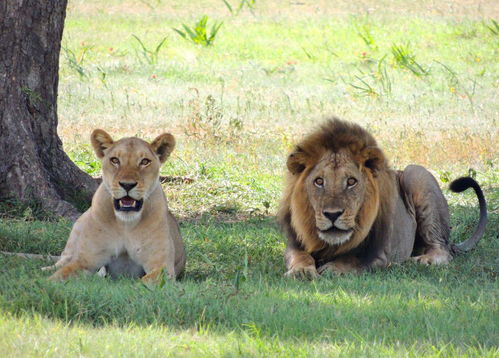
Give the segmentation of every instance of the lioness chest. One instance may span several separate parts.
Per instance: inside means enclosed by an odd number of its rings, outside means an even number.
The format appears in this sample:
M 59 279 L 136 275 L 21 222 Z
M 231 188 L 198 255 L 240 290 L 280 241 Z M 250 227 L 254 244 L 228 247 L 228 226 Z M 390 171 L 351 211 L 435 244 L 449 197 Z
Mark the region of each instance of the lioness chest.
M 146 257 L 152 252 L 165 246 L 168 239 L 166 229 L 162 223 L 150 226 L 144 225 L 138 225 L 134 227 L 128 227 L 123 225 L 108 227 L 100 230 L 101 234 L 97 239 L 102 242 L 106 242 L 105 248 L 108 259 L 105 264 L 106 273 L 114 278 L 122 276 L 136 278 L 142 277 L 145 273 L 143 263 Z

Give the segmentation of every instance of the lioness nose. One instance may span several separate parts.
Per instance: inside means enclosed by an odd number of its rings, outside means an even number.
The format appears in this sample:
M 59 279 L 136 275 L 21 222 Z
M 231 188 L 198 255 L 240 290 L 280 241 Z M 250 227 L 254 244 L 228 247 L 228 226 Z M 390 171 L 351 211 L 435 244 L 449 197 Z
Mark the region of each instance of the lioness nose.
M 119 185 L 128 192 L 132 189 L 137 185 L 137 182 L 129 182 L 131 183 L 123 182 L 119 182 Z
M 338 217 L 342 215 L 344 211 L 345 210 L 340 210 L 342 211 L 323 211 L 324 216 L 325 216 L 334 224 Z

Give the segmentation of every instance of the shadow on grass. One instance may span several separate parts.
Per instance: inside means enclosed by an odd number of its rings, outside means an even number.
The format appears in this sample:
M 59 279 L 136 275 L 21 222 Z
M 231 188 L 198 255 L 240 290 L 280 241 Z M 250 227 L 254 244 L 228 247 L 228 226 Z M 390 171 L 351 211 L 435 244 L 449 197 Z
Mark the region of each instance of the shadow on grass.
M 39 271 L 44 262 L 0 257 L 0 309 L 16 315 L 38 313 L 51 319 L 101 326 L 109 324 L 124 325 L 164 325 L 172 328 L 210 330 L 219 333 L 242 331 L 261 337 L 336 342 L 358 342 L 381 341 L 391 344 L 408 344 L 453 342 L 458 345 L 492 347 L 498 344 L 495 321 L 497 289 L 498 214 L 492 214 L 486 235 L 475 251 L 457 258 L 447 267 L 425 267 L 408 263 L 371 274 L 325 278 L 312 282 L 283 279 L 284 265 L 282 256 L 284 242 L 272 218 L 257 218 L 239 222 L 221 222 L 215 218 L 208 218 L 202 222 L 181 224 L 189 258 L 185 280 L 175 283 L 167 283 L 165 287 L 150 289 L 142 285 L 140 281 L 124 280 L 113 281 L 92 276 L 76 278 L 62 285 L 46 281 L 46 273 Z M 453 239 L 458 242 L 471 235 L 476 223 L 474 211 L 467 207 L 452 207 L 454 231 Z M 46 232 L 39 243 L 13 246 L 21 251 L 43 246 L 44 240 L 63 245 L 65 238 L 54 239 L 50 234 L 66 232 L 68 226 Z M 3 226 L 1 232 L 9 232 Z

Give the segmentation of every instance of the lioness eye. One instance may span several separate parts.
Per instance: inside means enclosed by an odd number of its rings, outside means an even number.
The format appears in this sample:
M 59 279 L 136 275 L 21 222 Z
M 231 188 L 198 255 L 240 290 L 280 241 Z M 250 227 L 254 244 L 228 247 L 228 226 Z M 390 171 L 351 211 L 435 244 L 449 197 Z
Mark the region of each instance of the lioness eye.
M 111 157 L 113 158 L 110 158 L 111 163 L 115 165 L 119 165 L 120 163 L 119 159 L 115 157 Z
M 353 187 L 357 182 L 357 180 L 355 178 L 351 177 L 349 178 L 348 178 L 347 182 L 347 186 L 349 187 Z
M 324 183 L 324 179 L 320 177 L 319 177 L 314 180 L 314 184 L 318 187 L 323 187 Z
M 147 166 L 150 162 L 151 164 L 151 160 L 150 160 L 146 158 L 144 158 L 140 163 L 141 166 Z

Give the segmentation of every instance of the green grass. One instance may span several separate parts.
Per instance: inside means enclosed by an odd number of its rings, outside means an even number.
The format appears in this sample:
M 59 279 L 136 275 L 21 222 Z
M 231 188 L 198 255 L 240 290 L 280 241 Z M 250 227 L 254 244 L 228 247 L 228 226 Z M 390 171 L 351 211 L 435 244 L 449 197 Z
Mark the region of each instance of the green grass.
M 113 281 L 92 276 L 80 277 L 63 284 L 48 283 L 43 261 L 0 256 L 0 349 L 6 356 L 199 356 L 498 356 L 497 297 L 499 216 L 498 79 L 496 10 L 492 1 L 476 5 L 427 1 L 314 2 L 258 1 L 231 13 L 222 0 L 176 1 L 146 0 L 72 0 L 69 5 L 60 62 L 59 131 L 69 157 L 90 175 L 100 176 L 101 167 L 89 145 L 89 135 L 96 126 L 106 129 L 116 138 L 133 134 L 149 140 L 165 130 L 173 132 L 178 146 L 160 173 L 174 179 L 164 185 L 171 210 L 178 216 L 189 256 L 184 280 L 151 290 L 134 280 Z M 324 117 L 334 115 L 364 124 L 376 137 L 396 168 L 415 162 L 429 168 L 444 189 L 448 181 L 471 172 L 482 185 L 489 205 L 490 219 L 486 235 L 475 251 L 457 258 L 448 267 L 422 267 L 409 262 L 370 274 L 322 278 L 314 282 L 285 280 L 283 254 L 285 242 L 274 220 L 282 189 L 286 155 L 292 145 Z M 0 203 L 0 250 L 59 255 L 72 225 L 48 216 L 35 206 Z M 476 199 L 472 193 L 454 194 L 444 191 L 451 205 L 453 242 L 469 238 L 477 221 Z M 197 21 L 206 14 L 210 24 L 224 22 L 211 46 L 199 46 L 180 37 L 172 30 Z M 234 10 L 240 4 L 228 1 Z
M 452 356 L 459 354 L 478 356 L 497 354 L 497 261 L 499 217 L 494 213 L 490 219 L 489 230 L 477 249 L 471 253 L 457 258 L 448 267 L 426 267 L 407 262 L 376 273 L 339 277 L 325 277 L 313 282 L 284 279 L 282 275 L 285 270 L 282 255 L 284 243 L 272 218 L 256 218 L 243 221 L 223 222 L 215 217 L 183 222 L 181 227 L 189 258 L 185 278 L 173 284 L 168 282 L 164 287 L 151 289 L 134 280 L 113 280 L 86 276 L 76 278 L 64 284 L 48 282 L 40 268 L 46 262 L 2 256 L 0 274 L 0 328 L 4 335 L 3 351 L 36 354 L 47 352 L 69 355 L 82 351 L 90 355 L 102 355 L 106 351 L 129 355 L 171 354 L 236 355 L 350 355 L 407 355 Z M 0 221 L 1 250 L 57 254 L 62 249 L 70 228 L 67 222 L 34 222 L 10 219 Z M 452 205 L 454 241 L 469 237 L 476 223 L 476 207 Z M 29 331 L 28 339 L 37 342 L 35 348 L 19 347 L 19 331 Z M 147 344 L 153 337 L 162 337 L 157 344 Z M 47 333 L 55 339 L 46 340 Z

